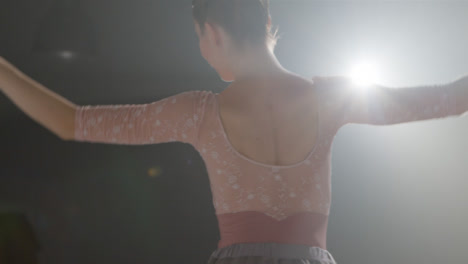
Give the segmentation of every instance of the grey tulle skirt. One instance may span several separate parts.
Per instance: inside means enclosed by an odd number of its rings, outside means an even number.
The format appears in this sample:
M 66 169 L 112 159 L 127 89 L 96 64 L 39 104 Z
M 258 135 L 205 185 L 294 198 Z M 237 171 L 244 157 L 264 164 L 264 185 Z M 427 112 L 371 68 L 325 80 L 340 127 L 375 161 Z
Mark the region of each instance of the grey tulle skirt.
M 337 264 L 332 255 L 327 250 L 317 247 L 311 247 L 304 245 L 283 244 L 277 243 L 247 243 L 243 244 L 234 244 L 230 246 L 215 250 L 210 257 L 207 264 Z

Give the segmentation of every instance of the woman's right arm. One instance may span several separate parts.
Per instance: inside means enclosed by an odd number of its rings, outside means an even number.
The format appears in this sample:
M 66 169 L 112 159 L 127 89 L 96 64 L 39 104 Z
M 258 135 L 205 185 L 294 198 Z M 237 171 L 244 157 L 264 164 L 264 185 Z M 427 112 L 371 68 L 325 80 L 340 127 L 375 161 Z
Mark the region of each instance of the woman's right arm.
M 0 90 L 18 107 L 26 114 L 34 120 L 49 130 L 63 140 L 72 140 L 74 136 L 74 128 L 75 114 L 77 106 L 71 102 L 43 86 L 20 71 L 15 67 L 0 56 Z

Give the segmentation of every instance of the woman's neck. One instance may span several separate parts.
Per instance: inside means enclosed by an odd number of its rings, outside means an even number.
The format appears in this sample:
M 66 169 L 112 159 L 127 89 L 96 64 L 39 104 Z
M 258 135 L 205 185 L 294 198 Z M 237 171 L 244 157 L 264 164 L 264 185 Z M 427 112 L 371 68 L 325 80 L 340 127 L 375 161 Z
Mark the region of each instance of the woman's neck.
M 242 52 L 242 56 L 233 56 L 233 64 L 231 67 L 233 72 L 234 78 L 234 82 L 239 82 L 256 80 L 269 79 L 273 75 L 279 74 L 287 72 L 287 71 L 280 63 L 273 52 L 265 47 L 261 47 L 263 48 L 252 49 Z

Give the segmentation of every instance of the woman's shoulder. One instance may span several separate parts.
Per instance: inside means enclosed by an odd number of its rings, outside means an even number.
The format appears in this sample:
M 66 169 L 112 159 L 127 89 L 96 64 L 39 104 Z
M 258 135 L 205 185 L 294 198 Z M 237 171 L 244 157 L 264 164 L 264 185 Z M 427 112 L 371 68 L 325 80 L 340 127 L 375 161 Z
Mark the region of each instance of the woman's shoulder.
M 315 83 L 327 86 L 328 87 L 339 87 L 346 86 L 352 84 L 352 80 L 348 76 L 342 75 L 334 75 L 332 76 L 316 76 L 312 77 L 312 79 Z
M 309 86 L 321 91 L 327 91 L 336 90 L 340 88 L 348 86 L 352 83 L 350 78 L 346 76 L 342 75 L 319 76 L 315 75 L 311 77 L 305 77 L 300 75 L 294 74 L 290 75 L 291 79 L 290 80 L 294 82 L 295 81 L 298 83 L 302 82 L 305 86 Z
M 316 76 L 312 77 L 312 79 L 314 83 L 314 85 L 320 93 L 325 95 L 328 94 L 334 94 L 341 93 L 348 90 L 349 87 L 352 86 L 352 81 L 349 77 L 342 75 L 335 75 L 333 76 Z

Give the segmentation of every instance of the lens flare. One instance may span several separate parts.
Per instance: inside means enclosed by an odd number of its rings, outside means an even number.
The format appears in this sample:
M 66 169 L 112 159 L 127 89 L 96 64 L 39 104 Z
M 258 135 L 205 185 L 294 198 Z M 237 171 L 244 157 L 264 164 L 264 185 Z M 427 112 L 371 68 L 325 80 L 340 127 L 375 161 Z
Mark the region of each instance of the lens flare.
M 359 87 L 366 87 L 373 84 L 377 83 L 380 76 L 377 67 L 374 63 L 368 62 L 363 62 L 357 64 L 353 66 L 350 72 L 350 76 L 354 84 L 358 86 Z

